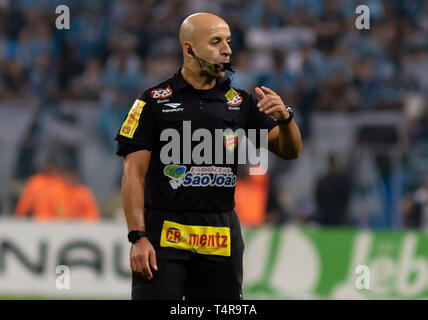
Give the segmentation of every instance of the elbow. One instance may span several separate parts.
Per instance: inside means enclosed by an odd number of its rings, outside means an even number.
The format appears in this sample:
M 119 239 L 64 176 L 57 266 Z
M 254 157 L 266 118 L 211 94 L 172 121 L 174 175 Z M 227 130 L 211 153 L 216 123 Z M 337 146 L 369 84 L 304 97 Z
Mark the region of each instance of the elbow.
M 294 155 L 293 159 L 296 159 L 300 157 L 302 150 L 303 145 L 301 139 L 299 139 L 299 141 L 296 147 L 295 149 L 294 147 L 294 152 L 293 157 Z
M 297 153 L 295 154 L 293 154 L 290 158 L 289 156 L 288 160 L 295 160 L 299 158 L 300 154 L 301 153 Z
M 293 160 L 298 159 L 300 154 L 298 153 L 294 153 L 292 154 L 288 154 L 283 156 L 282 159 L 285 160 Z
M 296 159 L 300 157 L 302 150 L 302 145 L 300 145 L 296 150 L 294 154 L 294 158 L 292 159 Z
M 300 143 L 300 145 L 296 147 L 291 150 L 289 150 L 284 154 L 280 157 L 284 160 L 294 160 L 299 158 L 301 154 L 302 150 L 302 146 Z

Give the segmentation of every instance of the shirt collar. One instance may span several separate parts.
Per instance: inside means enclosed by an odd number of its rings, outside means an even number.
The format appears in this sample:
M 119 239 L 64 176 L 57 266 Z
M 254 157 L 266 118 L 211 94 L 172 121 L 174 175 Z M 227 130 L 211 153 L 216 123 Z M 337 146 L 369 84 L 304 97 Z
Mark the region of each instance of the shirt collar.
M 191 86 L 182 76 L 181 72 L 182 68 L 180 68 L 175 74 L 176 87 L 178 91 L 179 91 L 188 86 L 191 87 Z

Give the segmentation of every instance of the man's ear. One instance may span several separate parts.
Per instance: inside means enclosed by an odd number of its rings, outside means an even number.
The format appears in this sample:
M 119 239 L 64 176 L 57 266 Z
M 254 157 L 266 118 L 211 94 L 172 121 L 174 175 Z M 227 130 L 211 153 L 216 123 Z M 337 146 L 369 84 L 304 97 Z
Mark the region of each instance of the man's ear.
M 185 52 L 193 57 L 194 57 L 194 54 L 191 43 L 187 42 L 183 43 L 183 44 Z

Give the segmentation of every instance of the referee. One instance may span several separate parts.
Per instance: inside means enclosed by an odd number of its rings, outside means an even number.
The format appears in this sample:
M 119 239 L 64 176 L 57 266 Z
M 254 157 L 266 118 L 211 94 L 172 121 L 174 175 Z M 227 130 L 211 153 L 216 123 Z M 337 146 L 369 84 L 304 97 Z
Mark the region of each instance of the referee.
M 234 210 L 234 192 L 236 180 L 237 163 L 218 164 L 214 160 L 215 154 L 205 163 L 183 161 L 191 155 L 179 151 L 179 162 L 165 164 L 165 147 L 172 144 L 162 135 L 167 129 L 181 133 L 180 149 L 184 145 L 196 146 L 196 141 L 185 141 L 186 122 L 191 124 L 191 133 L 203 128 L 213 133 L 217 129 L 268 129 L 268 149 L 282 159 L 294 159 L 299 156 L 302 146 L 300 132 L 293 118 L 292 109 L 285 106 L 280 96 L 267 87 L 255 88 L 255 96 L 237 88 L 232 88 L 229 79 L 225 79 L 226 70 L 234 71 L 230 64 L 231 51 L 230 47 L 231 35 L 228 24 L 217 16 L 207 13 L 197 13 L 186 18 L 181 25 L 179 37 L 183 51 L 183 66 L 171 78 L 148 89 L 136 99 L 116 137 L 118 142 L 117 155 L 124 157 L 124 169 L 122 181 L 122 198 L 128 229 L 128 238 L 131 243 L 130 264 L 132 271 L 132 299 L 231 299 L 242 300 L 243 258 L 244 245 L 239 222 Z M 237 138 L 232 135 L 224 137 L 224 154 L 228 152 L 236 153 Z

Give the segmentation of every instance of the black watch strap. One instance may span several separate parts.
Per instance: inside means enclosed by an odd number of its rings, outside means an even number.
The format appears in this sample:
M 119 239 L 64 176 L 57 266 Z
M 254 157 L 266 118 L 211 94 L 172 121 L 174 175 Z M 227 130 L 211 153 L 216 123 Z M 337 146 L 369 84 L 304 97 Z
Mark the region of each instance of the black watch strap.
M 294 117 L 294 113 L 292 109 L 292 108 L 287 106 L 286 109 L 288 112 L 289 113 L 289 117 L 287 119 L 279 120 L 275 120 L 276 123 L 281 124 L 289 124 L 293 118 Z
M 136 243 L 137 242 L 143 237 L 147 237 L 147 233 L 145 231 L 137 230 L 130 230 L 128 234 L 128 241 L 132 243 Z

